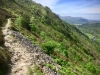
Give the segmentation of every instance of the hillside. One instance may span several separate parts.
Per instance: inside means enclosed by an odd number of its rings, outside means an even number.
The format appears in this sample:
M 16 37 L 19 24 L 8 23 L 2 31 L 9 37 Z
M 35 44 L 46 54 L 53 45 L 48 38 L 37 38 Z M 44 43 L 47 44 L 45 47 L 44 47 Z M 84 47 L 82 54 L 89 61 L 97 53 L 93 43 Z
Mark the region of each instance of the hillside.
M 79 29 L 86 34 L 89 35 L 90 39 L 92 39 L 95 35 L 96 37 L 98 42 L 100 42 L 100 22 L 93 22 L 95 23 L 90 23 L 84 24 L 80 26 L 78 26 Z
M 23 75 L 69 75 L 99 75 L 100 73 L 100 47 L 90 40 L 88 39 L 86 35 L 85 35 L 81 32 L 74 26 L 67 23 L 63 21 L 54 13 L 53 13 L 51 9 L 47 7 L 43 7 L 41 4 L 37 4 L 37 3 L 31 0 L 1 0 L 0 3 L 0 9 L 2 9 L 6 11 L 11 14 L 7 15 L 6 21 L 2 21 L 3 23 L 4 29 L 2 29 L 4 35 L 5 40 L 5 44 L 4 44 L 11 55 L 11 57 L 9 65 L 11 65 L 7 74 L 12 75 L 18 75 L 16 74 Z M 0 66 L 0 70 L 2 73 L 2 71 Z M 4 75 L 2 74 L 0 74 L 0 75 Z

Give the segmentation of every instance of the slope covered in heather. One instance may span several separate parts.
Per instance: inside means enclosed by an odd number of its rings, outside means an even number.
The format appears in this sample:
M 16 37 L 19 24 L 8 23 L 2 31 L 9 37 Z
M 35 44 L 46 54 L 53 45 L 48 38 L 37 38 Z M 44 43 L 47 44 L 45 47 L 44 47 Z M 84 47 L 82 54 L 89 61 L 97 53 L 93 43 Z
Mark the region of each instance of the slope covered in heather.
M 44 7 L 40 4 L 38 4 L 34 2 L 31 0 L 1 0 L 0 3 L 0 8 L 7 11 L 11 14 L 11 16 L 7 16 L 11 18 L 11 26 L 9 29 L 19 33 L 29 40 L 34 44 L 40 47 L 44 53 L 48 54 L 49 56 L 53 58 L 54 62 L 59 65 L 60 65 L 60 68 L 58 69 L 54 68 L 58 66 L 56 66 L 51 63 L 45 63 L 39 64 L 46 67 L 47 67 L 62 75 L 96 75 L 94 74 L 99 75 L 100 73 L 100 48 L 99 46 L 94 44 L 92 41 L 87 38 L 87 36 L 82 33 L 74 26 L 64 22 L 54 13 L 47 7 Z M 40 71 L 44 73 L 42 68 L 39 66 L 38 65 Z M 29 68 L 30 73 L 28 74 L 32 75 L 33 71 Z M 47 70 L 50 71 L 49 69 Z M 40 60 L 39 58 L 38 60 Z M 44 75 L 46 75 L 45 73 Z

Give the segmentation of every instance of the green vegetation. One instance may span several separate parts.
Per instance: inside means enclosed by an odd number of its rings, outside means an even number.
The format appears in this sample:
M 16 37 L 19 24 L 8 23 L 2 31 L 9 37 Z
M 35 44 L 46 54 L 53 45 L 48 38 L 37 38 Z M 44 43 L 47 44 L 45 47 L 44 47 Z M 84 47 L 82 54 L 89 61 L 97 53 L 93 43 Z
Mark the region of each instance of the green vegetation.
M 98 22 L 93 22 L 95 23 L 90 23 L 84 24 L 80 26 L 77 27 L 91 39 L 95 36 L 96 36 L 96 43 L 97 41 L 100 45 L 100 40 L 99 42 L 100 36 L 100 23 Z
M 41 69 L 38 69 L 40 68 L 36 65 L 34 65 L 34 71 L 36 74 L 37 75 L 43 75 L 43 72 L 42 74 Z
M 33 75 L 33 73 L 34 73 L 32 68 L 28 67 L 28 71 L 27 75 Z
M 93 34 L 85 33 L 91 40 L 94 36 L 92 35 Z
M 43 75 L 43 73 L 42 73 L 40 68 L 35 64 L 34 67 L 30 68 L 32 67 L 28 67 L 28 71 L 27 75 L 34 75 L 32 74 L 39 75 Z
M 15 30 L 19 32 L 24 36 L 26 37 L 35 44 L 39 46 L 42 50 L 53 58 L 54 58 L 55 62 L 61 66 L 61 70 L 55 70 L 63 75 L 99 75 L 100 73 L 100 67 L 99 63 L 100 59 L 100 47 L 87 38 L 88 37 L 81 32 L 74 26 L 67 23 L 63 21 L 54 13 L 47 7 L 44 7 L 40 4 L 38 4 L 34 2 L 31 1 L 33 0 L 1 0 L 1 3 L 0 8 L 9 12 L 10 14 L 11 12 L 11 18 L 12 24 L 11 29 Z M 30 68 L 29 69 L 30 74 L 32 74 L 34 70 Z M 53 68 L 54 68 L 53 66 L 49 64 L 48 67 Z M 39 67 L 38 69 L 36 66 L 36 72 L 38 72 Z M 40 75 L 40 72 L 36 74 Z M 11 5 L 12 3 L 13 7 Z

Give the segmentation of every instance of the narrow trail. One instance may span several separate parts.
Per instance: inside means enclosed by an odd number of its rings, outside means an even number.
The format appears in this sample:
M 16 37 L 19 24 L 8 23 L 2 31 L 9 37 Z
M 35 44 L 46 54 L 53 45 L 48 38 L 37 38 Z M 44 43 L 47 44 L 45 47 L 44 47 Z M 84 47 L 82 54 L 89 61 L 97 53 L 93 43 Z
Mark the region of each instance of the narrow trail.
M 30 58 L 29 53 L 26 52 L 26 48 L 22 46 L 19 42 L 20 41 L 14 38 L 14 37 L 9 34 L 10 33 L 12 32 L 9 30 L 9 27 L 11 22 L 9 18 L 8 21 L 6 25 L 3 30 L 3 34 L 5 35 L 5 45 L 8 49 L 11 54 L 11 63 L 9 64 L 11 69 L 11 71 L 10 69 L 7 75 L 26 75 L 27 73 L 27 67 L 30 66 L 31 63 L 27 61 L 31 61 L 29 60 Z
M 7 23 L 5 27 L 5 28 L 9 29 L 7 28 L 10 27 L 10 19 L 7 19 Z
M 45 54 L 40 50 L 38 46 L 36 46 L 32 43 L 27 38 L 23 37 L 20 33 L 9 29 L 10 23 L 11 25 L 11 21 L 12 20 L 8 19 L 6 26 L 2 29 L 3 33 L 5 37 L 4 36 L 5 40 L 5 46 L 6 46 L 8 51 L 9 51 L 11 55 L 11 59 L 9 65 L 10 67 L 8 72 L 7 75 L 31 75 L 29 74 L 28 73 L 28 67 L 29 67 L 33 68 L 35 64 L 36 65 L 40 68 L 41 68 L 43 75 L 60 75 L 59 73 L 55 72 L 56 71 L 52 69 L 45 66 L 43 66 L 43 63 L 51 64 L 51 65 L 55 66 L 58 71 L 60 68 L 60 66 L 53 62 L 55 61 L 49 56 Z M 32 75 L 36 75 L 36 73 L 34 70 Z
M 8 29 L 10 26 L 10 19 L 7 19 L 7 24 L 6 24 L 4 28 L 3 26 L 3 30 L 2 28 L 3 31 L 3 34 L 6 35 L 8 31 Z

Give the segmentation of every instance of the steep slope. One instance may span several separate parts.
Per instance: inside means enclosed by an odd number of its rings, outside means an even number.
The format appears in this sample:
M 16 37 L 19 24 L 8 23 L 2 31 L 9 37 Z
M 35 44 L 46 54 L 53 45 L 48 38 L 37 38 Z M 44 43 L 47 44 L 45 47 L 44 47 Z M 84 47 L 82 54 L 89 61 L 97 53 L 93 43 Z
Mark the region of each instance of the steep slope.
M 24 37 L 19 33 L 15 31 L 9 30 L 8 28 L 10 24 L 10 19 L 8 19 L 8 22 L 3 30 L 3 32 L 5 36 L 5 45 L 8 49 L 9 51 L 12 55 L 11 59 L 11 63 L 9 64 L 11 69 L 8 73 L 7 75 L 27 75 L 28 73 L 28 67 L 32 67 L 34 70 L 34 65 L 37 65 L 41 71 L 44 73 L 42 74 L 49 75 L 61 75 L 59 74 L 58 74 L 53 70 L 46 67 L 40 64 L 46 63 L 44 64 L 48 63 L 46 64 L 53 64 L 51 65 L 56 66 L 55 68 L 57 69 L 61 67 L 53 62 L 55 61 L 50 57 L 42 52 L 39 48 L 30 42 L 29 40 Z M 35 74 L 35 72 L 33 69 L 33 74 Z
M 38 4 L 30 0 L 6 0 L 1 0 L 2 5 L 1 3 L 0 7 L 5 10 L 6 10 L 11 13 L 11 17 L 10 15 L 11 21 L 11 27 L 9 27 L 8 33 L 7 35 L 13 38 L 6 37 L 6 43 L 4 44 L 10 48 L 8 50 L 15 54 L 15 57 L 12 53 L 12 57 L 15 61 L 16 56 L 18 59 L 18 61 L 17 60 L 14 62 L 11 60 L 11 62 L 15 63 L 17 64 L 11 64 L 14 69 L 14 65 L 18 64 L 20 64 L 16 62 L 22 61 L 21 62 L 25 64 L 23 68 L 19 68 L 17 69 L 21 69 L 16 72 L 17 70 L 15 69 L 15 71 L 11 71 L 10 73 L 14 72 L 18 73 L 22 73 L 24 69 L 24 67 L 28 66 L 30 66 L 29 70 L 29 74 L 31 75 L 34 74 L 34 71 L 32 68 L 31 65 L 35 63 L 33 62 L 37 63 L 38 68 L 42 74 L 43 73 L 45 75 L 54 75 L 58 74 L 65 75 L 99 75 L 100 73 L 100 47 L 96 45 L 90 40 L 74 26 L 64 22 L 54 13 L 47 7 L 44 7 L 40 4 Z M 38 47 L 34 45 L 38 45 L 41 49 L 42 50 L 36 48 Z M 25 55 L 30 55 L 26 57 L 24 57 L 22 56 Z M 19 60 L 19 55 L 21 56 L 21 60 Z M 19 67 L 23 66 L 24 65 L 20 65 L 15 68 Z M 36 54 L 35 58 L 31 56 L 35 56 L 34 55 Z M 27 58 L 27 59 L 25 60 L 22 58 Z M 21 49 L 19 50 L 18 48 L 23 48 Z M 24 72 L 28 71 L 26 70 L 26 68 Z M 31 58 L 31 60 L 28 59 L 28 58 Z M 39 62 L 41 66 L 39 66 Z M 25 62 L 27 61 L 29 61 L 30 62 Z M 36 50 L 34 49 L 35 47 L 36 49 Z M 35 72 L 39 72 L 37 71 L 35 71 Z M 14 35 L 12 36 L 9 35 Z M 45 62 L 43 61 L 46 60 Z M 14 48 L 15 46 L 15 50 Z M 32 64 L 31 62 L 32 60 Z M 57 65 L 58 63 L 58 67 Z

